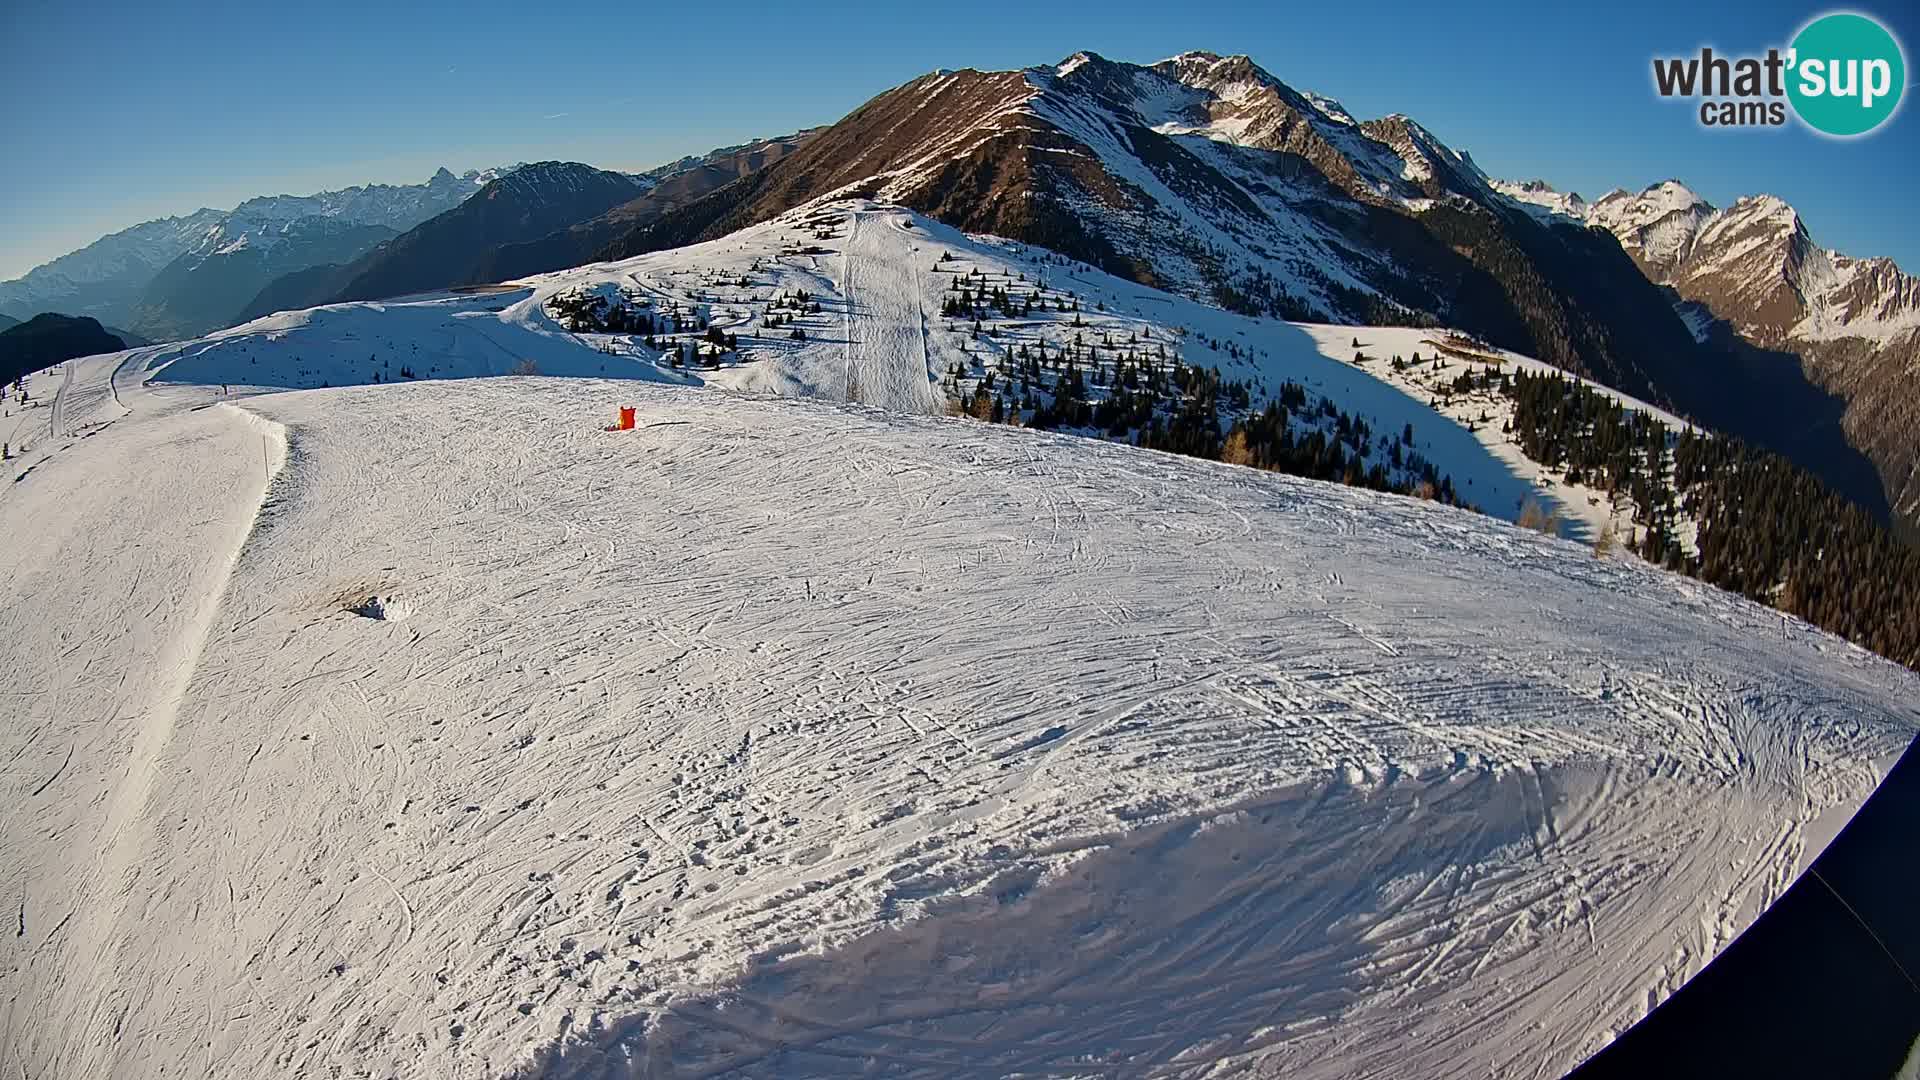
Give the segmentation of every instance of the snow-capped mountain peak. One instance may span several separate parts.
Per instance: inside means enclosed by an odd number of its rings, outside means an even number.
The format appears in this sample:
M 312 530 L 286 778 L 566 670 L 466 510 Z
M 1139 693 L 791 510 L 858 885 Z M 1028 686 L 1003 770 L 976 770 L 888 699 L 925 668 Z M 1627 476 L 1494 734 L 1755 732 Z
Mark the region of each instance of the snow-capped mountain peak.
M 1634 192 L 1616 189 L 1589 205 L 1540 183 L 1496 182 L 1494 187 L 1518 206 L 1609 230 L 1650 279 L 1677 294 L 1676 308 L 1698 339 L 1706 341 L 1714 323 L 1724 323 L 1736 336 L 1760 347 L 1796 352 L 1811 380 L 1847 399 L 1849 430 L 1856 431 L 1879 470 L 1895 513 L 1920 515 L 1920 460 L 1908 435 L 1920 365 L 1920 281 L 1886 258 L 1859 259 L 1819 246 L 1798 209 L 1773 194 L 1748 195 L 1718 209 L 1682 182 L 1669 179 Z
M 1696 238 L 1714 211 L 1710 204 L 1680 182 L 1669 179 L 1650 186 L 1636 194 L 1616 189 L 1593 203 L 1587 210 L 1586 220 L 1615 234 L 1624 247 L 1645 265 L 1667 267 L 1686 259 Z
M 1854 336 L 1882 342 L 1920 327 L 1915 281 L 1886 259 L 1859 260 L 1819 246 L 1796 208 L 1773 194 L 1748 195 L 1718 209 L 1679 180 L 1664 180 L 1635 193 L 1617 189 L 1591 204 L 1560 194 L 1542 182 L 1498 182 L 1496 188 L 1511 199 L 1607 229 L 1659 281 L 1677 286 L 1733 323 L 1742 334 L 1763 342 L 1776 342 L 1793 335 L 1823 338 Z
M 1082 51 L 1074 54 L 1054 67 L 1054 75 L 1063 78 L 1069 76 L 1085 64 L 1100 59 L 1097 55 L 1089 52 Z
M 1494 179 L 1489 181 L 1491 187 L 1519 206 L 1551 217 L 1555 215 L 1584 223 L 1588 218 L 1592 206 L 1576 192 L 1560 192 L 1543 180 L 1511 181 Z

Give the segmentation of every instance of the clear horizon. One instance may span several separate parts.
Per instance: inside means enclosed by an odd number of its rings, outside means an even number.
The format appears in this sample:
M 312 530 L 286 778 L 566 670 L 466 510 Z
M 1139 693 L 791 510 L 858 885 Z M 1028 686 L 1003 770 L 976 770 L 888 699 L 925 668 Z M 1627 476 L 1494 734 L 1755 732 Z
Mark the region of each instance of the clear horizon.
M 23 61 L 2 73 L 15 168 L 0 174 L 0 280 L 138 223 L 273 194 L 303 194 L 370 183 L 421 183 L 439 166 L 457 172 L 551 158 L 635 171 L 718 147 L 834 122 L 871 97 L 935 68 L 1013 69 L 1057 62 L 1080 50 L 1145 63 L 1188 50 L 1246 54 L 1288 85 L 1337 98 L 1360 118 L 1404 112 L 1500 179 L 1540 180 L 1587 197 L 1676 178 L 1719 207 L 1742 195 L 1775 194 L 1797 207 L 1818 243 L 1858 257 L 1890 256 L 1909 272 L 1920 271 L 1920 224 L 1909 209 L 1916 141 L 1909 108 L 1868 139 L 1836 142 L 1799 129 L 1728 133 L 1698 128 L 1686 104 L 1659 100 L 1650 89 L 1649 58 L 1695 52 L 1704 42 L 1727 54 L 1761 53 L 1824 8 L 1788 4 L 1620 7 L 1605 21 L 1524 6 L 1476 16 L 1404 6 L 1395 13 L 1214 8 L 1180 13 L 1174 26 L 1161 7 L 1100 5 L 1101 16 L 979 4 L 957 21 L 859 3 L 830 14 L 784 10 L 755 13 L 751 37 L 707 43 L 702 20 L 685 12 L 610 17 L 592 32 L 525 20 L 524 10 L 486 5 L 401 11 L 348 4 L 319 21 L 283 12 L 211 5 L 184 16 L 113 3 L 110 12 L 14 9 L 0 19 Z M 1868 9 L 1906 42 L 1920 37 L 1915 14 Z M 117 28 L 110 41 L 88 31 L 105 20 Z M 63 43 L 86 42 L 82 64 Z

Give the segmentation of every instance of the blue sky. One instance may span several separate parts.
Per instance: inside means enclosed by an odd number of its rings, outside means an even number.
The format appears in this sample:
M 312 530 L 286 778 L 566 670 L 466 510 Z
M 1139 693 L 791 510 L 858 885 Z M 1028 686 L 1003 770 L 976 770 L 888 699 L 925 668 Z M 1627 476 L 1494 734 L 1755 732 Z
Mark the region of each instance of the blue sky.
M 7 131 L 0 175 L 0 279 L 135 222 L 270 193 L 300 193 L 370 181 L 419 182 L 443 164 L 456 170 L 551 157 L 633 169 L 727 144 L 835 120 L 878 92 L 936 67 L 1014 68 L 1059 60 L 1081 48 L 1140 62 L 1191 49 L 1247 54 L 1284 81 L 1338 98 L 1360 117 L 1407 112 L 1494 175 L 1542 179 L 1589 196 L 1678 176 L 1718 205 L 1744 193 L 1773 192 L 1797 206 L 1821 243 L 1858 255 L 1887 255 L 1920 272 L 1920 214 L 1914 213 L 1920 115 L 1911 105 L 1871 138 L 1841 142 L 1799 130 L 1730 133 L 1701 130 L 1689 106 L 1653 96 L 1648 61 L 1711 46 L 1735 54 L 1781 45 L 1822 6 L 1744 2 L 1626 4 L 1561 11 L 1547 5 L 1153 3 L 773 4 L 173 4 L 0 1 L 0 110 Z M 1893 27 L 1914 63 L 1920 8 L 1860 6 Z

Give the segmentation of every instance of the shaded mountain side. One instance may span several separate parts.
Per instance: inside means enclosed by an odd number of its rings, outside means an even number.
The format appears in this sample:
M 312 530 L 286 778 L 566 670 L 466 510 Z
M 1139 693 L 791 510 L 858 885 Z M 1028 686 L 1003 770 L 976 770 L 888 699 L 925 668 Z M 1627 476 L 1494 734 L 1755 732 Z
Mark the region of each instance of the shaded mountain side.
M 1701 398 L 1688 361 L 1698 348 L 1682 324 L 1608 234 L 1597 230 L 1541 227 L 1523 218 L 1476 205 L 1445 204 L 1410 218 L 1393 223 L 1394 250 L 1413 263 L 1416 277 L 1439 283 L 1439 305 L 1427 309 L 1419 291 L 1396 289 L 1394 298 L 1509 347 L 1682 413 L 1696 412 Z
M 1871 460 L 1877 469 L 1887 499 L 1898 508 L 1895 519 L 1901 535 L 1920 542 L 1920 332 L 1882 343 L 1860 338 L 1797 342 L 1780 350 L 1799 357 L 1801 369 L 1820 387 L 1844 402 L 1839 424 L 1847 443 Z
M 134 348 L 154 344 L 152 339 L 134 333 L 123 328 L 111 325 L 103 324 L 103 328 L 111 335 L 122 340 L 127 348 Z
M 9 383 L 22 376 L 72 358 L 120 351 L 127 347 L 122 340 L 108 333 L 97 320 L 90 317 L 73 317 L 52 313 L 44 313 L 0 331 L 0 381 Z
M 1911 540 L 1920 538 L 1920 374 L 1920 334 L 1898 335 L 1889 340 L 1852 337 L 1821 339 L 1741 332 L 1706 303 L 1693 302 L 1703 317 L 1713 319 L 1702 333 L 1708 356 L 1701 369 L 1718 391 L 1702 414 L 1707 421 L 1800 462 Z
M 1894 522 L 1889 499 L 1874 460 L 1847 437 L 1848 401 L 1808 379 L 1801 357 L 1792 351 L 1756 346 L 1721 324 L 1709 330 L 1701 363 L 1695 370 L 1705 403 L 1696 415 L 1701 423 L 1777 453 L 1813 472 L 1839 493 L 1886 523 Z M 1884 430 L 1890 434 L 1901 429 L 1891 424 Z
M 324 264 L 287 274 L 268 283 L 237 315 L 236 322 L 243 323 L 280 311 L 304 309 L 326 303 L 351 283 L 353 271 L 349 264 Z
M 15 326 L 20 325 L 20 320 L 1 314 L 0 315 L 0 332 Z
M 496 245 L 530 239 L 599 214 L 636 196 L 646 182 L 627 174 L 604 171 L 579 163 L 546 162 L 525 166 L 489 184 L 465 202 L 380 246 L 348 265 L 348 284 L 327 302 L 376 299 L 470 283 L 476 280 L 477 265 Z
M 600 215 L 530 241 L 499 245 L 477 260 L 471 272 L 472 283 L 496 282 L 585 264 L 618 237 L 745 176 L 750 175 L 793 152 L 812 131 L 806 131 L 741 147 L 724 148 L 700 158 L 683 159 L 646 174 L 658 182 L 651 190 Z
M 271 247 L 247 246 L 212 257 L 184 255 L 163 268 L 148 287 L 133 314 L 133 323 L 145 335 L 164 340 L 189 339 L 236 323 L 251 301 L 269 284 L 288 273 L 302 271 L 311 266 L 346 263 L 399 233 L 383 225 L 357 225 L 322 219 L 305 220 Z

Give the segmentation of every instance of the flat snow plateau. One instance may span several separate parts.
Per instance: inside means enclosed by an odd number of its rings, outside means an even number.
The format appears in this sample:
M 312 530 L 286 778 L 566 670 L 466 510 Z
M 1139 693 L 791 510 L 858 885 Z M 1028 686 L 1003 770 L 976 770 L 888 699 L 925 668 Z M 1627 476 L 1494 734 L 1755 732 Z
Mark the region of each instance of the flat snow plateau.
M 435 380 L 228 398 L 195 383 L 241 378 L 203 358 L 242 339 L 277 363 L 259 324 L 231 337 L 78 361 L 33 383 L 46 423 L 0 487 L 1 892 L 16 928 L 0 945 L 0 1075 L 79 1077 L 804 1075 L 1558 1076 L 1695 973 L 1793 879 L 1821 814 L 1860 802 L 1920 725 L 1920 678 L 1793 620 L 1679 577 L 1448 507 L 1065 436 L 844 404 L 595 377 Z M 492 365 L 546 334 L 542 364 L 606 362 L 593 350 L 468 299 L 278 316 L 286 340 L 359 354 L 323 324 Z M 912 399 L 911 364 L 939 373 L 907 287 L 826 261 L 821 274 L 894 322 L 757 370 L 769 381 L 850 379 Z M 617 403 L 638 407 L 637 431 L 603 431 Z M 490 359 L 478 335 L 523 334 Z

